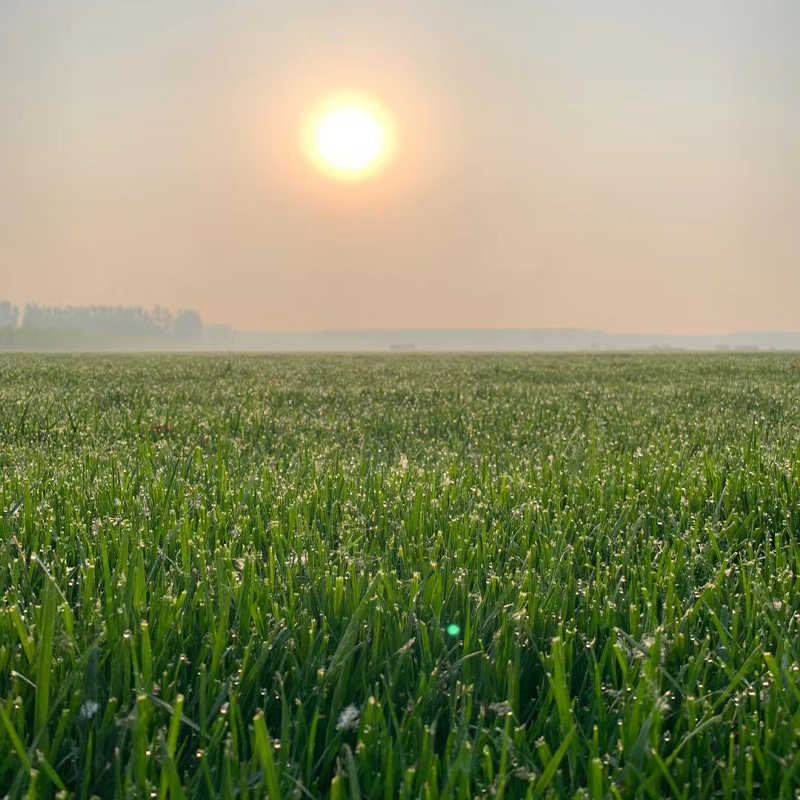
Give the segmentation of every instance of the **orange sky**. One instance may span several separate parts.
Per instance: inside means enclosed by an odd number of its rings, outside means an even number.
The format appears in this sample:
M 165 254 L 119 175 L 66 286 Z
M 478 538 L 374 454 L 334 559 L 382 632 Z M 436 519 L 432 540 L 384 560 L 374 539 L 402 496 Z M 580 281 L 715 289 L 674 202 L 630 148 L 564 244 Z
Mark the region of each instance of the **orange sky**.
M 588 0 L 538 3 L 500 2 L 470 9 L 454 0 L 331 4 L 306 0 L 271 9 L 249 2 L 129 4 L 78 0 L 66 10 L 54 1 L 0 5 L 0 98 L 0 300 L 47 303 L 117 303 L 197 308 L 206 321 L 262 330 L 399 327 L 581 327 L 633 332 L 696 333 L 800 328 L 800 56 L 789 31 L 798 30 L 800 12 L 793 0 L 712 0 L 700 5 L 684 0 L 657 9 L 629 0 L 610 0 L 601 13 Z M 343 90 L 358 90 L 386 105 L 396 123 L 396 157 L 374 178 L 359 183 L 335 182 L 312 167 L 302 151 L 302 123 L 312 106 Z

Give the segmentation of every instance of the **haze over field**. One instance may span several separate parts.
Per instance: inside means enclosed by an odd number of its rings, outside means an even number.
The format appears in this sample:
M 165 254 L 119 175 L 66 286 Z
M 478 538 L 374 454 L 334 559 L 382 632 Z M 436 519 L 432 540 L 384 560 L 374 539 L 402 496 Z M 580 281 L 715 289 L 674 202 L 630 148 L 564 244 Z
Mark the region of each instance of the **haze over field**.
M 800 93 L 800 6 L 793 0 L 681 0 L 668 4 L 582 0 L 491 3 L 468 7 L 454 1 L 272 3 L 168 0 L 148 4 L 4 0 L 0 9 L 0 298 L 19 304 L 118 304 L 197 309 L 204 321 L 246 330 L 501 328 L 579 328 L 643 334 L 711 334 L 800 329 Z M 364 181 L 339 180 L 308 159 L 303 137 L 309 114 L 343 92 L 355 92 L 379 105 L 392 157 Z M 328 160 L 342 158 L 334 136 Z

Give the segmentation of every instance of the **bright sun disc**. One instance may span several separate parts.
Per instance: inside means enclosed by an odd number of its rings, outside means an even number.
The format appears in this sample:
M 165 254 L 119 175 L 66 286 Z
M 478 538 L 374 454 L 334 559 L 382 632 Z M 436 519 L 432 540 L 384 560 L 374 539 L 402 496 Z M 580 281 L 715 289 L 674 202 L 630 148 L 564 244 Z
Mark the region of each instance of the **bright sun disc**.
M 384 128 L 377 116 L 364 108 L 352 107 L 339 107 L 328 111 L 319 119 L 314 136 L 314 148 L 323 165 L 329 170 L 343 177 L 357 177 L 376 164 L 384 154 L 386 147 L 386 136 Z

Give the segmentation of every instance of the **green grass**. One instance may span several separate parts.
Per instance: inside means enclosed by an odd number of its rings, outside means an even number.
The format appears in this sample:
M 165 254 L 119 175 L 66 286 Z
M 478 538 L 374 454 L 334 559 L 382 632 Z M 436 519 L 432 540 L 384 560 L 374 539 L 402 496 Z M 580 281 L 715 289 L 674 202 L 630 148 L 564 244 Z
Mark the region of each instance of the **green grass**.
M 0 793 L 12 797 L 264 798 L 499 798 L 795 798 L 800 788 L 800 374 L 797 356 L 180 357 L 0 356 Z

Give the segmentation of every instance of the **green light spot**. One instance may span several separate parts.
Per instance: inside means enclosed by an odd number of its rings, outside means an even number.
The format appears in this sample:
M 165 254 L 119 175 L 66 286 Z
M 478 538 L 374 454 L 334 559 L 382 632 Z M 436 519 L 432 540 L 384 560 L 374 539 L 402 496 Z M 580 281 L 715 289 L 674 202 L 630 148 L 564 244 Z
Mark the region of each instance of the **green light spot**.
M 461 631 L 459 625 L 453 623 L 453 624 L 448 625 L 447 629 L 447 633 L 451 636 L 455 637 L 459 635 Z

